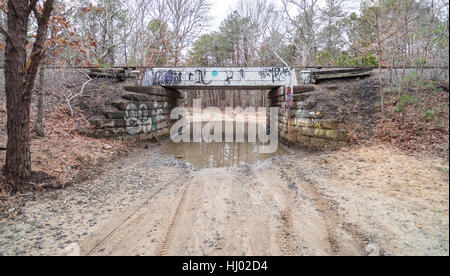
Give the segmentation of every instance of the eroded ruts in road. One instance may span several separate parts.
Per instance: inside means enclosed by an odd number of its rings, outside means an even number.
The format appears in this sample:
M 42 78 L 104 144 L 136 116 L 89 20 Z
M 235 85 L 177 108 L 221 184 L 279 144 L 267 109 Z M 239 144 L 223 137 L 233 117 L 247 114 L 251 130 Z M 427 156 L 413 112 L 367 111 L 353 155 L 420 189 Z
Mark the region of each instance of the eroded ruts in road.
M 282 227 L 280 229 L 277 234 L 277 242 L 280 248 L 283 255 L 291 256 L 298 255 L 296 248 L 296 242 L 293 233 L 292 229 L 293 225 L 292 221 L 291 210 L 287 209 L 281 212 L 280 217 Z
M 211 169 L 195 172 L 192 179 L 180 186 L 175 191 L 171 190 L 162 193 L 146 206 L 154 212 L 161 210 L 160 214 L 154 215 L 144 212 L 137 214 L 134 222 L 119 225 L 121 230 L 100 234 L 100 238 L 106 237 L 99 245 L 106 246 L 105 254 L 111 254 L 166 255 L 220 255 L 224 254 L 241 255 L 364 255 L 367 241 L 363 232 L 356 226 L 345 222 L 335 203 L 327 198 L 315 187 L 315 183 L 303 174 L 301 168 L 287 169 L 286 165 L 276 161 L 258 166 L 244 166 L 238 169 Z M 132 227 L 137 231 L 125 231 L 126 227 Z
M 276 186 L 276 188 L 281 188 L 275 196 L 277 198 L 272 202 L 266 202 L 267 205 L 277 206 L 279 210 L 271 230 L 268 230 L 266 242 L 270 239 L 270 233 L 271 231 L 274 239 L 274 244 L 279 251 L 277 254 L 288 256 L 294 256 L 299 254 L 298 247 L 299 243 L 296 238 L 293 227 L 291 199 L 291 197 L 288 190 L 278 185 L 279 181 L 278 177 L 276 177 L 277 181 L 273 181 L 266 182 L 262 181 L 258 181 L 258 172 L 249 167 L 245 167 L 240 170 L 238 177 L 239 181 L 240 181 L 253 189 L 262 189 L 261 185 L 267 184 Z M 266 219 L 269 214 L 265 213 Z M 275 254 L 273 251 L 268 254 Z M 271 247 L 269 242 L 267 246 Z
M 104 244 L 120 229 L 134 216 L 142 209 L 147 205 L 148 205 L 150 201 L 163 191 L 169 187 L 171 183 L 170 182 L 156 190 L 153 194 L 142 203 L 134 209 L 128 214 L 123 217 L 123 219 L 120 219 L 118 224 L 116 220 L 111 222 L 113 226 L 110 228 L 106 227 L 107 231 L 103 237 L 99 238 L 94 236 L 95 241 L 93 245 L 85 252 L 82 251 L 83 255 L 90 256 L 98 253 L 99 249 L 102 251 L 100 247 Z M 89 245 L 89 242 L 86 243 Z
M 308 193 L 316 204 L 320 212 L 320 214 L 325 224 L 328 235 L 329 250 L 329 254 L 334 255 L 364 255 L 366 246 L 370 241 L 362 231 L 353 225 L 345 222 L 337 210 L 337 206 L 321 194 L 310 179 L 305 178 L 299 171 L 295 172 L 281 169 L 285 179 L 292 183 L 292 177 L 299 179 L 303 189 Z M 352 240 L 345 239 L 343 236 L 347 234 L 350 236 Z
M 355 254 L 362 255 L 366 254 L 364 250 L 366 245 L 365 239 L 362 239 L 362 231 L 349 231 L 349 227 L 345 227 L 345 223 L 336 209 L 336 206 L 326 199 L 309 180 L 302 181 L 306 189 L 310 191 L 313 198 L 317 204 L 328 231 L 328 238 L 331 249 L 331 254 L 340 255 L 353 255 Z M 345 241 L 337 231 L 344 231 L 351 235 L 352 241 Z M 357 252 L 353 251 L 357 249 Z
M 163 256 L 167 254 L 173 241 L 178 225 L 179 220 L 180 218 L 180 214 L 184 211 L 186 211 L 186 196 L 189 190 L 190 184 L 187 184 L 182 193 L 182 195 L 170 224 L 162 242 L 157 250 L 156 255 L 159 256 Z

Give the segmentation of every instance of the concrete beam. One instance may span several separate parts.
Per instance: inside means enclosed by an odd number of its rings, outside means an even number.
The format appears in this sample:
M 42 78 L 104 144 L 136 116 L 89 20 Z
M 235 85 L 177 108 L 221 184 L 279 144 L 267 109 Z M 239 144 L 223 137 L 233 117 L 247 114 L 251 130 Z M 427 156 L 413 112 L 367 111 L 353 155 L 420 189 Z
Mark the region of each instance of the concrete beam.
M 278 88 L 277 86 L 260 86 L 262 85 L 256 86 L 236 86 L 232 85 L 234 86 L 174 86 L 169 88 L 175 88 L 178 90 L 270 90 Z
M 265 89 L 271 89 L 281 86 L 296 86 L 297 82 L 295 70 L 288 67 L 196 67 L 189 68 L 155 68 L 147 70 L 143 76 L 142 83 L 143 86 L 159 85 L 172 88 L 189 90 L 194 89 L 199 90 L 207 88 L 214 89 L 233 89 L 242 90 L 246 88 L 254 90 L 258 88 Z

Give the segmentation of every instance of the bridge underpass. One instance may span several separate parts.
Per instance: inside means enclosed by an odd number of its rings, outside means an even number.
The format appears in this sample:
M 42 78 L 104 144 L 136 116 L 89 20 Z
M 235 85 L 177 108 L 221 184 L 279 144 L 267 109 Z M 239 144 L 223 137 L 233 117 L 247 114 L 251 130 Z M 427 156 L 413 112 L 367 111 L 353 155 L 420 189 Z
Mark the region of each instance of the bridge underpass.
M 262 154 L 258 143 L 243 142 L 175 143 L 169 140 L 161 142 L 161 147 L 138 159 L 145 164 L 155 162 L 167 164 L 159 172 L 165 176 L 172 176 L 175 159 L 184 160 L 183 168 L 193 168 L 192 179 L 185 173 L 176 176 L 168 183 L 175 183 L 181 179 L 180 190 L 167 193 L 150 202 L 151 209 L 144 208 L 140 213 L 149 216 L 126 220 L 117 232 L 107 226 L 91 238 L 86 239 L 81 246 L 83 254 L 118 254 L 116 245 L 126 241 L 120 250 L 142 250 L 136 254 L 170 255 L 179 252 L 179 247 L 201 248 L 205 244 L 203 236 L 213 233 L 226 237 L 235 236 L 239 229 L 250 229 L 248 237 L 254 237 L 258 244 L 262 244 L 261 249 L 238 248 L 246 243 L 239 240 L 235 246 L 233 238 L 216 238 L 224 243 L 219 245 L 223 252 L 278 252 L 297 254 L 294 238 L 304 236 L 304 229 L 297 229 L 290 221 L 302 221 L 298 225 L 314 225 L 309 222 L 304 222 L 291 214 L 305 214 L 304 206 L 319 206 L 315 204 L 293 205 L 297 201 L 290 197 L 296 190 L 311 191 L 308 182 L 294 174 L 285 175 L 286 167 L 304 168 L 305 159 L 293 164 L 282 147 L 270 154 Z M 316 85 L 297 85 L 295 71 L 272 68 L 250 68 L 248 72 L 241 68 L 235 68 L 233 73 L 217 68 L 162 68 L 146 71 L 138 85 L 125 87 L 122 99 L 113 103 L 115 108 L 108 113 L 102 131 L 122 133 L 123 139 L 147 140 L 169 135 L 170 129 L 177 123 L 170 114 L 174 107 L 182 107 L 186 105 L 184 94 L 196 91 L 233 90 L 235 94 L 245 90 L 262 89 L 267 90 L 266 108 L 278 107 L 278 133 L 282 140 L 305 146 L 338 146 L 349 141 L 335 120 L 316 110 L 308 99 L 316 94 Z M 157 232 L 151 235 L 155 242 L 141 242 L 150 236 L 126 230 L 155 228 L 155 220 L 168 223 L 157 227 Z M 348 252 L 358 252 L 360 242 L 346 239 L 339 243 L 339 248 L 350 248 Z M 325 235 L 319 234 L 314 240 L 332 240 L 334 245 L 341 236 L 333 235 L 331 239 Z M 266 234 L 252 233 L 261 222 L 263 220 Z M 341 223 L 327 221 L 322 224 L 334 228 Z M 315 217 L 334 218 L 338 216 L 326 213 Z M 268 200 L 257 195 L 269 195 L 278 201 Z M 228 218 L 237 218 L 235 226 L 229 223 Z M 281 240 L 273 245 L 259 242 Z M 287 99 L 291 108 L 291 113 L 286 112 Z M 232 209 L 234 201 L 238 203 L 239 210 Z M 161 162 L 161 156 L 170 158 L 168 162 Z M 201 249 L 194 249 L 193 254 L 201 254 Z M 203 238 L 192 238 L 198 233 Z M 289 87 L 292 96 L 286 95 Z M 128 242 L 132 238 L 137 238 L 135 242 Z M 195 120 L 189 127 L 194 128 Z M 146 174 L 147 167 L 141 171 Z M 98 243 L 99 238 L 107 236 Z M 312 212 L 319 212 L 313 207 Z M 205 224 L 212 227 L 205 229 Z M 313 233 L 320 233 L 314 228 Z M 226 229 L 220 228 L 226 224 Z M 142 243 L 148 247 L 142 248 Z M 190 250 L 183 248 L 183 252 Z
M 191 67 L 187 68 L 154 68 L 145 72 L 142 77 L 141 86 L 148 86 L 160 85 L 160 86 L 181 91 L 214 90 L 232 90 L 237 92 L 245 90 L 268 90 L 265 106 L 267 110 L 267 124 L 270 130 L 270 108 L 274 107 L 278 108 L 279 123 L 278 127 L 280 136 L 284 142 L 305 145 L 327 145 L 336 146 L 348 144 L 348 138 L 345 132 L 339 129 L 338 121 L 331 119 L 326 119 L 324 112 L 316 112 L 311 110 L 311 104 L 307 104 L 307 98 L 315 92 L 315 87 L 310 85 L 299 85 L 297 73 L 295 69 L 287 67 Z M 307 72 L 306 76 L 302 70 L 301 79 L 308 84 L 310 79 L 315 79 Z M 362 72 L 346 72 L 343 76 L 340 71 L 339 76 L 347 77 L 351 74 L 367 74 L 367 69 Z
M 285 104 L 277 102 L 269 98 L 270 93 L 275 94 L 280 91 L 279 95 L 286 94 L 286 91 L 292 91 L 293 87 L 297 85 L 297 77 L 294 69 L 286 67 L 212 67 L 196 68 L 191 67 L 187 68 L 155 68 L 146 71 L 143 75 L 141 84 L 144 86 L 150 86 L 159 85 L 166 88 L 180 91 L 186 91 L 184 94 L 186 99 L 191 97 L 192 91 L 200 91 L 200 93 L 208 94 L 220 91 L 232 91 L 233 100 L 225 104 L 225 109 L 230 108 L 244 108 L 249 107 L 245 110 L 255 110 L 262 107 L 267 108 L 267 121 L 264 119 L 267 123 L 267 129 L 270 130 L 270 107 L 278 107 L 281 114 L 281 109 L 285 110 L 285 105 L 289 105 L 290 101 Z M 258 105 L 256 99 L 247 99 L 251 104 L 244 106 L 242 102 L 236 102 L 234 97 L 257 97 L 255 94 L 251 95 L 242 91 L 265 91 L 263 105 Z M 219 107 L 218 102 L 209 100 L 207 104 L 203 103 L 200 107 Z M 276 135 L 278 140 L 278 127 L 274 124 L 271 129 L 276 128 Z M 194 104 L 190 101 L 185 101 L 186 104 L 190 103 L 191 108 Z M 278 123 L 278 111 L 277 110 L 275 119 Z M 260 117 L 262 113 L 255 116 Z
M 348 202 L 362 202 L 375 198 L 370 204 L 380 202 L 379 198 L 370 193 L 373 189 L 373 183 L 368 183 L 363 190 L 354 191 L 353 187 L 360 187 L 367 175 L 354 179 L 354 173 L 358 174 L 361 167 L 371 166 L 379 160 L 373 161 L 372 157 L 387 155 L 384 149 L 370 155 L 360 150 L 343 153 L 351 158 L 336 158 L 335 153 L 299 154 L 285 156 L 251 166 L 240 166 L 236 168 L 196 170 L 160 152 L 160 146 L 156 144 L 123 163 L 116 169 L 108 171 L 107 175 L 94 190 L 106 189 L 108 193 L 106 198 L 110 198 L 109 182 L 121 188 L 118 193 L 125 194 L 133 204 L 128 208 L 120 208 L 120 215 L 108 214 L 111 218 L 107 223 L 96 228 L 92 235 L 84 239 L 81 248 L 87 254 L 131 254 L 135 255 L 156 254 L 162 255 L 173 254 L 203 255 L 224 254 L 258 255 L 271 254 L 311 254 L 364 253 L 366 237 L 362 230 L 349 223 L 354 221 L 343 215 L 354 211 L 363 219 L 368 217 L 373 208 L 359 215 L 358 203 L 338 214 L 332 206 L 348 206 Z M 123 137 L 154 137 L 153 124 L 166 123 L 153 115 L 166 116 L 170 104 L 177 102 L 180 95 L 176 90 L 184 86 L 140 86 L 126 87 L 121 100 L 116 101 L 108 114 L 110 123 L 105 129 L 121 131 L 125 130 Z M 319 86 L 294 86 L 292 112 L 298 122 L 291 125 L 292 130 L 304 124 L 316 123 L 297 132 L 312 140 L 331 130 L 331 120 L 318 114 L 309 100 L 320 88 Z M 273 104 L 283 106 L 286 98 L 284 90 L 268 86 L 271 91 L 268 96 Z M 381 172 L 390 167 L 395 159 L 384 160 L 379 167 Z M 108 208 L 123 199 L 115 197 L 106 204 Z M 228 151 L 214 150 L 221 161 Z M 373 225 L 372 220 L 358 221 L 359 225 Z M 383 184 L 390 187 L 392 180 L 385 177 Z M 300 105 L 304 106 L 305 116 L 296 110 Z M 198 156 L 202 156 L 201 148 L 191 150 Z M 341 85 L 348 94 L 354 94 L 345 85 Z M 237 145 L 237 151 L 249 151 L 244 147 Z M 367 237 L 371 237 L 378 228 L 368 233 Z M 386 214 L 385 209 L 379 209 L 377 213 Z M 327 202 L 332 197 L 340 202 Z M 343 174 L 329 173 L 344 170 Z M 381 227 L 386 220 L 380 217 Z M 329 187 L 334 187 L 334 193 L 330 193 Z M 400 166 L 394 170 L 404 172 Z M 363 194 L 368 194 L 367 198 L 360 199 Z M 187 153 L 175 153 L 177 157 Z M 210 89 L 223 86 L 209 86 Z M 310 112 L 316 112 L 312 118 Z M 349 160 L 352 168 L 348 169 Z
M 124 92 L 120 99 L 112 103 L 111 109 L 106 111 L 104 119 L 97 119 L 92 122 L 95 127 L 86 134 L 96 137 L 120 137 L 125 140 L 147 140 L 169 135 L 171 128 L 176 121 L 169 116 L 173 108 L 186 106 L 186 96 L 193 91 L 204 91 L 231 90 L 237 93 L 245 93 L 238 91 L 261 90 L 268 90 L 264 106 L 269 116 L 271 107 L 278 108 L 278 134 L 283 142 L 305 146 L 331 146 L 336 147 L 348 144 L 349 140 L 347 134 L 340 126 L 336 118 L 327 118 L 327 111 L 314 109 L 317 104 L 317 99 L 311 100 L 316 92 L 316 85 L 299 85 L 297 72 L 293 68 L 283 67 L 182 67 L 179 68 L 154 68 L 141 72 L 137 85 L 124 87 Z M 270 119 L 267 115 L 267 124 L 270 130 Z

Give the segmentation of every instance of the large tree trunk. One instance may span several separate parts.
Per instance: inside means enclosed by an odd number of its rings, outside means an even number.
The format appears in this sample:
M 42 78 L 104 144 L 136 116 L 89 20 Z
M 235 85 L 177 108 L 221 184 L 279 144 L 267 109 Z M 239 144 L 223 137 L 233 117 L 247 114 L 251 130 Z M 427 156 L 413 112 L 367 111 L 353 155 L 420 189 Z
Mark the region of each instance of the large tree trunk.
M 26 61 L 27 56 L 26 51 L 27 39 L 28 15 L 26 11 L 28 1 L 14 1 L 15 10 L 9 7 L 8 20 L 8 33 L 11 40 L 6 45 L 5 54 L 6 58 L 5 67 L 5 81 L 7 112 L 7 131 L 8 135 L 7 150 L 5 169 L 8 175 L 20 178 L 28 178 L 31 174 L 30 137 L 29 133 L 30 113 L 30 107 L 31 99 L 26 94 L 27 85 L 23 80 L 25 75 Z M 10 6 L 11 1 L 7 2 Z
M 30 131 L 30 110 L 31 98 L 38 67 L 44 55 L 44 45 L 47 35 L 48 23 L 53 7 L 54 0 L 46 0 L 41 15 L 35 6 L 29 6 L 30 4 L 35 5 L 37 1 L 21 0 L 15 0 L 13 1 L 8 1 L 8 28 L 7 32 L 2 29 L 2 33 L 6 36 L 6 43 L 5 54 L 6 58 L 5 67 L 5 82 L 7 113 L 7 130 L 8 136 L 5 172 L 9 177 L 20 179 L 25 179 L 31 176 Z M 27 61 L 27 31 L 29 18 L 32 11 L 34 11 L 38 22 L 38 27 L 30 56 Z

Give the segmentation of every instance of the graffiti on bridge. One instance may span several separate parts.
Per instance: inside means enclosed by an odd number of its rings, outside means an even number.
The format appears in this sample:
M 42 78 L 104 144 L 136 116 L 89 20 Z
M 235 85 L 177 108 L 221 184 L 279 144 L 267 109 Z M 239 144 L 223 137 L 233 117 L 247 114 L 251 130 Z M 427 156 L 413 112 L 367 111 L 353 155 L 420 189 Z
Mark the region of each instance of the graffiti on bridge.
M 170 86 L 180 84 L 181 82 L 182 73 L 171 70 L 163 71 L 165 70 L 161 70 L 157 72 L 156 73 L 156 79 L 157 79 L 156 83 L 161 84 L 159 85 Z
M 288 68 L 282 68 L 277 67 L 273 68 L 270 68 L 259 71 L 259 75 L 260 75 L 262 79 L 271 79 L 274 84 L 277 81 L 286 81 L 291 75 L 291 70 Z
M 207 85 L 211 83 L 212 81 L 211 79 L 209 82 L 205 81 L 206 74 L 206 70 L 196 70 L 195 72 L 196 80 L 195 84 L 202 84 Z
M 139 104 L 129 103 L 126 109 L 124 118 L 126 125 L 127 133 L 130 135 L 136 135 L 142 133 L 146 133 L 153 132 L 157 130 L 157 119 L 159 118 L 152 119 L 152 113 L 150 108 L 148 104 Z
M 216 68 L 155 68 L 146 72 L 144 75 L 143 85 L 156 84 L 164 86 L 259 86 L 257 85 L 289 86 L 296 85 L 297 81 L 295 75 L 295 70 L 287 67 L 246 67 L 240 68 L 224 67 L 222 68 L 218 67 Z

